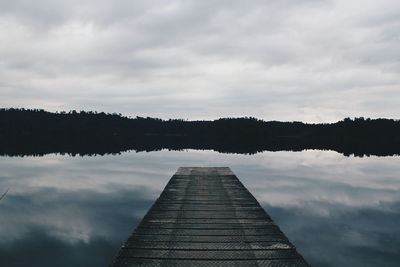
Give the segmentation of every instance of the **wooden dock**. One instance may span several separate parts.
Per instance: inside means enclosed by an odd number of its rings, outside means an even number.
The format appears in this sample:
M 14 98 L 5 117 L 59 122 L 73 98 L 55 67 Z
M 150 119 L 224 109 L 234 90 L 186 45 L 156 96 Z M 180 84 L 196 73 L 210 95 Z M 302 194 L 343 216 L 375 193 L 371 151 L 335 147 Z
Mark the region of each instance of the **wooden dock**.
M 205 168 L 193 167 L 181 167 L 170 180 L 162 193 L 143 219 L 132 235 L 120 250 L 114 262 L 111 266 L 115 267 L 142 266 L 289 266 L 309 266 L 306 262 L 252 195 L 243 185 L 230 169 L 226 167 Z

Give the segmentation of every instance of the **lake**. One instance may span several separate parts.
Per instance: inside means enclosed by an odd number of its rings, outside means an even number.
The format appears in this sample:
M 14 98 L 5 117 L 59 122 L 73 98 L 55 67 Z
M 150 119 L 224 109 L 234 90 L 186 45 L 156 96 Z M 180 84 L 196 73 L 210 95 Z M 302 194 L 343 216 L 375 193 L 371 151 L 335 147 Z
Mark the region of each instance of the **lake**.
M 332 151 L 309 150 L 300 152 L 265 152 L 253 155 L 223 154 L 211 151 L 162 151 L 154 152 L 128 152 L 117 155 L 75 157 L 51 154 L 41 157 L 0 157 L 0 195 L 9 190 L 0 203 L 0 266 L 65 266 L 72 267 L 107 266 L 161 192 L 179 166 L 229 166 L 256 198 L 302 255 L 313 266 L 398 266 L 400 259 L 400 157 L 347 157 Z

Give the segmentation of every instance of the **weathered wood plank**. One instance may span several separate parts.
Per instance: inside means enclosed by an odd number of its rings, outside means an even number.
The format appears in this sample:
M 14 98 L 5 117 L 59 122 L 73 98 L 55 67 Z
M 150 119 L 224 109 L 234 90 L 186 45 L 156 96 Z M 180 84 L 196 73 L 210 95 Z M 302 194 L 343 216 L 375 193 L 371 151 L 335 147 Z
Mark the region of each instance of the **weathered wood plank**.
M 192 167 L 181 167 L 170 180 L 162 193 L 131 236 L 121 249 L 114 262 L 112 267 L 149 266 L 309 266 L 252 195 L 242 184 L 230 169 L 226 167 L 212 167 L 208 168 Z

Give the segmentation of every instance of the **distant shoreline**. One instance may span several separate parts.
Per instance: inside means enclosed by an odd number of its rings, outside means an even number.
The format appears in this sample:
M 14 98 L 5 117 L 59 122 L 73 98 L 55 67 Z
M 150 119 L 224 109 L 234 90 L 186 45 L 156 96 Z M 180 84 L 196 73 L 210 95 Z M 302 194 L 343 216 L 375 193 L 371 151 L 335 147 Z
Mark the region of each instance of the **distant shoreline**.
M 254 118 L 226 118 L 210 121 L 163 120 L 154 118 L 129 118 L 116 114 L 76 111 L 53 113 L 37 109 L 12 109 L 0 109 L 0 155 L 6 156 L 43 155 L 51 153 L 58 153 L 74 155 L 95 155 L 112 154 L 130 150 L 141 151 L 152 151 L 164 149 L 177 150 L 191 149 L 212 150 L 224 153 L 252 154 L 264 151 L 299 151 L 307 149 L 333 150 L 345 155 L 366 156 L 372 155 L 381 156 L 400 155 L 400 120 L 382 119 L 347 118 L 336 123 L 322 124 L 315 124 L 296 122 L 265 121 Z

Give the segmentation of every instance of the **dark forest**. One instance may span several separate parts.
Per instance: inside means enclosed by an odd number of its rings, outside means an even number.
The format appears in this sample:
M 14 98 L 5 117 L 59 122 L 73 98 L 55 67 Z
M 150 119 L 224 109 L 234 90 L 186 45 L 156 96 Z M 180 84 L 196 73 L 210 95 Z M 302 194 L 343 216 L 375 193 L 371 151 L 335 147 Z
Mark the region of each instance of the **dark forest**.
M 254 118 L 224 118 L 212 121 L 188 121 L 176 119 L 166 120 L 139 117 L 133 118 L 124 117 L 119 114 L 111 114 L 92 112 L 76 111 L 53 113 L 37 109 L 33 110 L 21 109 L 0 109 L 0 155 L 16 156 L 31 155 L 43 155 L 49 153 L 56 153 L 78 155 L 114 154 L 129 150 L 142 151 L 152 151 L 164 149 L 175 150 L 192 149 L 213 150 L 225 153 L 240 153 L 251 154 L 264 151 L 299 151 L 307 149 L 333 150 L 346 155 L 364 156 L 375 155 L 379 156 L 400 155 L 400 121 L 391 119 L 346 118 L 335 123 L 325 124 L 312 124 L 297 122 L 264 121 Z

